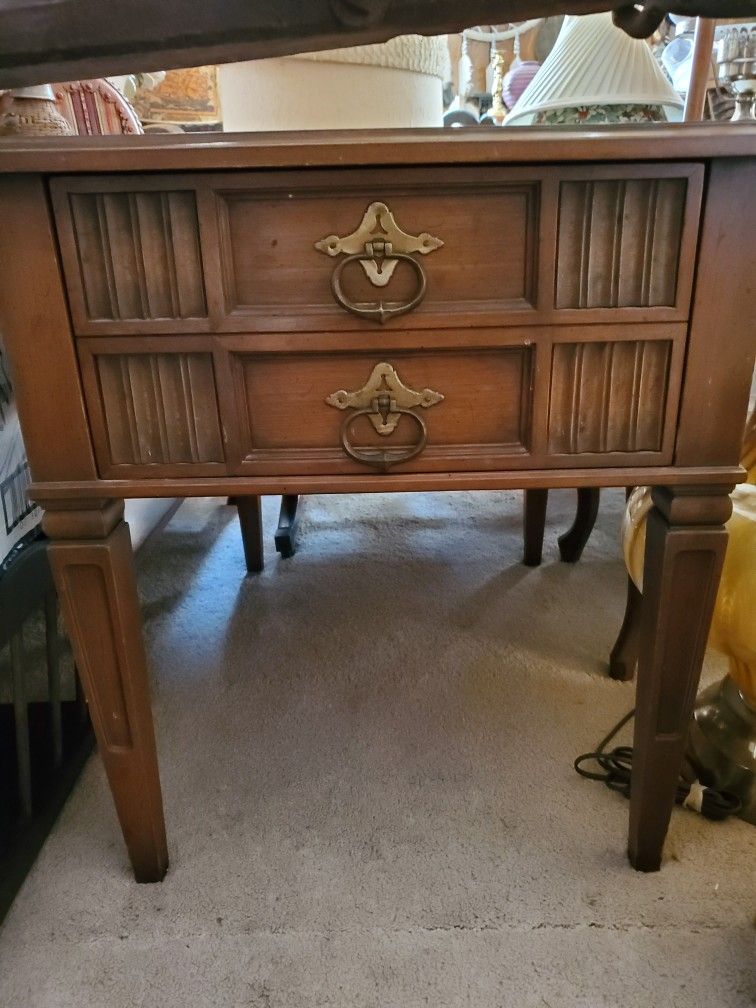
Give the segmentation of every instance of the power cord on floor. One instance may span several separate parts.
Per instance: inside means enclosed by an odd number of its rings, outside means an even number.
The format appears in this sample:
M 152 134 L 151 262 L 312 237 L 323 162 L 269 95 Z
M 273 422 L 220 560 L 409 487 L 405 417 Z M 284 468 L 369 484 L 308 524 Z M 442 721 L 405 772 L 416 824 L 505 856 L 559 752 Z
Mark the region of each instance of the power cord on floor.
M 617 746 L 609 752 L 604 751 L 608 745 L 625 725 L 632 719 L 635 713 L 634 709 L 626 714 L 611 730 L 594 751 L 578 756 L 574 763 L 574 768 L 582 777 L 603 782 L 608 788 L 630 798 L 633 750 L 631 746 Z M 708 819 L 718 821 L 740 812 L 741 802 L 735 794 L 706 787 L 696 780 L 692 785 L 680 779 L 675 796 L 675 803 L 698 812 Z M 593 760 L 601 770 L 585 769 L 584 764 Z

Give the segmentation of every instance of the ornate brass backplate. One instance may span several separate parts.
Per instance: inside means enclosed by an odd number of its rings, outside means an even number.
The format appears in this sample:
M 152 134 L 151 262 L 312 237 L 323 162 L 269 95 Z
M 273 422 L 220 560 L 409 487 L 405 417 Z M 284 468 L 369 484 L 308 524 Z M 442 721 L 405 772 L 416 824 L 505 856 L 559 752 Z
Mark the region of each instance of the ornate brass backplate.
M 342 238 L 336 235 L 330 235 L 314 244 L 317 249 L 333 257 L 342 253 L 352 255 L 373 252 L 367 248 L 370 243 L 388 243 L 393 253 L 411 254 L 417 252 L 426 255 L 443 245 L 442 241 L 426 232 L 413 236 L 402 230 L 397 224 L 392 212 L 384 202 L 373 202 L 368 207 L 358 228 L 351 234 Z M 377 287 L 387 286 L 397 265 L 397 259 L 385 257 L 381 263 L 372 258 L 361 259 L 362 266 L 369 280 Z
M 383 322 L 393 316 L 405 313 L 415 307 L 424 297 L 426 282 L 424 272 L 419 262 L 411 256 L 414 252 L 425 255 L 442 246 L 443 242 L 427 232 L 414 236 L 402 230 L 397 224 L 392 212 L 384 202 L 373 202 L 368 207 L 358 228 L 346 237 L 330 235 L 316 242 L 315 248 L 332 257 L 345 253 L 346 257 L 334 270 L 331 283 L 334 298 L 347 310 L 357 315 Z M 407 302 L 387 305 L 383 301 L 365 304 L 354 303 L 342 290 L 341 277 L 344 266 L 358 260 L 372 285 L 382 288 L 388 285 L 399 262 L 405 261 L 415 272 L 417 284 L 414 296 Z
M 411 407 L 429 408 L 443 400 L 444 395 L 427 388 L 419 392 L 404 386 L 395 369 L 390 364 L 383 362 L 375 366 L 367 383 L 358 392 L 337 391 L 326 397 L 326 403 L 340 410 L 353 409 L 342 424 L 341 431 L 342 446 L 347 454 L 355 460 L 386 470 L 391 466 L 414 457 L 424 449 L 427 441 L 427 433 L 424 421 Z M 389 436 L 395 431 L 403 415 L 409 416 L 420 432 L 419 440 L 408 449 L 358 449 L 350 441 L 349 432 L 354 420 L 363 415 L 367 417 L 378 435 Z

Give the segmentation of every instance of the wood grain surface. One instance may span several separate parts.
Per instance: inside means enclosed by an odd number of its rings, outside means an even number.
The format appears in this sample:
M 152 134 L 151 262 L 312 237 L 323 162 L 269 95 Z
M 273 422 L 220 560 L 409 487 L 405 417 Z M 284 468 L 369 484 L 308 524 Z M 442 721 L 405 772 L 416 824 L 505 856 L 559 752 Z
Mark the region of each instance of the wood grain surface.
M 8 144 L 0 154 L 0 304 L 37 497 L 43 504 L 57 580 L 129 853 L 139 880 L 159 880 L 168 861 L 128 532 L 120 517 L 123 497 L 212 495 L 256 499 L 262 494 L 526 488 L 533 496 L 528 559 L 541 552 L 532 529 L 549 487 L 654 486 L 639 636 L 638 709 L 629 850 L 635 868 L 658 868 L 725 543 L 729 489 L 740 479 L 739 446 L 753 366 L 754 126 L 565 131 L 425 132 L 168 140 Z M 333 260 L 314 243 L 356 230 L 369 203 L 385 201 L 408 234 L 432 233 L 444 243 L 421 259 L 427 287 L 423 301 L 383 324 L 347 311 L 333 294 Z M 358 393 L 382 363 L 409 389 L 439 393 L 378 432 L 372 420 L 396 410 L 396 384 L 372 390 L 359 413 L 333 407 L 334 392 Z M 411 297 L 416 269 L 401 263 L 385 288 L 370 284 L 358 261 L 342 282 L 357 307 L 374 298 L 401 305 Z M 241 504 L 248 569 L 261 567 L 258 502 Z M 369 465 L 377 447 L 389 451 L 387 471 Z M 582 548 L 575 536 L 563 543 L 569 560 Z

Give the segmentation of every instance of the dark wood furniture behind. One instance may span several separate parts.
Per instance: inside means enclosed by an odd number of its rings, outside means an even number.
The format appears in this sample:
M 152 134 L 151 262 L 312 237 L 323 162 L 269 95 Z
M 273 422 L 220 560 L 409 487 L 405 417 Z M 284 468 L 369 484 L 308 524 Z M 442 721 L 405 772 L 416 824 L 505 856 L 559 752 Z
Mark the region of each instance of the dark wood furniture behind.
M 583 487 L 577 490 L 577 508 L 575 518 L 570 528 L 557 539 L 562 562 L 577 563 L 595 525 L 600 499 L 600 489 Z M 528 566 L 538 566 L 542 561 L 548 494 L 546 489 L 525 490 L 523 505 L 523 563 Z M 262 526 L 262 511 L 260 501 L 248 496 L 228 501 L 238 506 L 246 566 L 249 574 L 260 573 L 264 568 L 264 544 Z M 297 544 L 300 500 L 297 494 L 284 494 L 281 498 L 278 524 L 274 536 L 275 550 L 285 559 L 294 557 Z
M 65 672 L 71 673 L 58 626 L 58 603 L 47 554 L 48 543 L 37 529 L 15 546 L 0 567 L 0 650 L 6 651 L 12 691 L 11 704 L 0 704 L 0 918 L 1 922 L 33 863 L 95 743 L 77 678 L 74 689 L 66 689 Z M 45 700 L 28 687 L 35 675 L 47 683 Z
M 9 143 L 0 155 L 0 294 L 3 333 L 15 370 L 19 410 L 58 589 L 135 874 L 142 881 L 160 880 L 167 866 L 167 845 L 128 528 L 123 521 L 124 497 L 497 488 L 597 487 L 652 483 L 655 507 L 648 521 L 628 856 L 639 870 L 658 869 L 723 555 L 753 361 L 753 252 L 756 130 L 745 125 L 600 129 L 584 135 L 558 131 L 437 131 L 261 137 L 157 137 Z

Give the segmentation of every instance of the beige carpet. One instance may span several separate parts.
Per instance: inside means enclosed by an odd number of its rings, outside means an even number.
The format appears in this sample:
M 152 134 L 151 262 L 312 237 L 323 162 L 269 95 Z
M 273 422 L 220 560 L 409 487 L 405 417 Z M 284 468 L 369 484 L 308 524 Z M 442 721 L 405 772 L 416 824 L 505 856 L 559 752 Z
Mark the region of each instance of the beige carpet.
M 622 615 L 625 581 L 616 540 L 622 493 L 605 493 L 597 529 L 578 567 L 558 563 L 554 535 L 570 522 L 572 495 L 552 494 L 544 566 L 534 571 L 520 565 L 520 493 L 314 498 L 306 500 L 300 553 L 281 562 L 271 548 L 277 500 L 266 500 L 268 564 L 263 576 L 245 580 L 233 510 L 211 501 L 188 502 L 140 561 L 172 866 L 162 886 L 136 886 L 131 879 L 100 764 L 92 760 L 0 933 L 0 1007 L 5 1008 L 462 1008 L 734 1008 L 755 1003 L 754 828 L 737 821 L 712 825 L 689 811 L 675 811 L 664 869 L 651 877 L 635 874 L 625 861 L 627 802 L 574 774 L 571 760 L 594 743 L 633 703 L 633 687 L 608 681 L 603 664 Z

